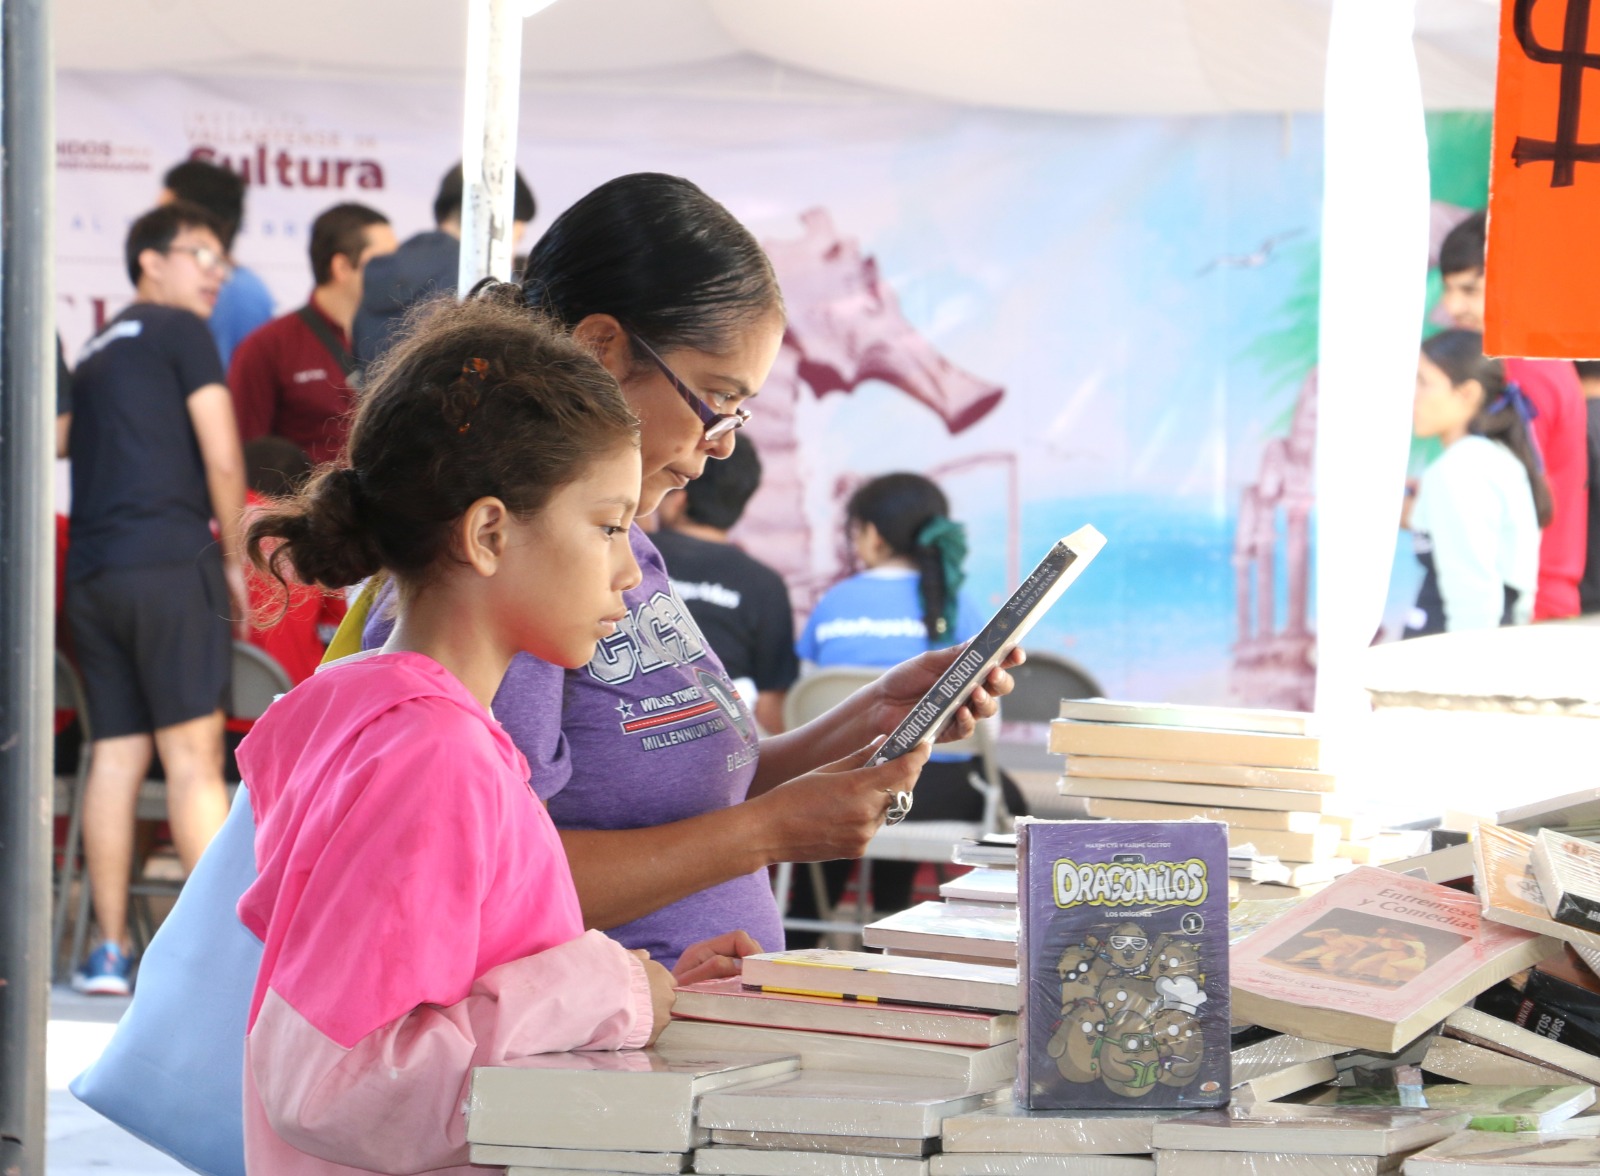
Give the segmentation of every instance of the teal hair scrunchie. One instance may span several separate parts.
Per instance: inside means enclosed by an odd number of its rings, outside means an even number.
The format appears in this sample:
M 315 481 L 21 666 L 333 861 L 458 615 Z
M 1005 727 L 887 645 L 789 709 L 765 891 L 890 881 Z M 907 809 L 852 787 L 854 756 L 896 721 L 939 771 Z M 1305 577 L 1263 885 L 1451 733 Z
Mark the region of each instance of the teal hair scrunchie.
M 965 579 L 964 564 L 968 550 L 965 526 L 941 515 L 933 518 L 918 531 L 915 540 L 919 547 L 933 548 L 938 553 L 944 575 L 946 592 L 942 618 L 946 636 L 953 635 L 956 627 L 958 593 Z

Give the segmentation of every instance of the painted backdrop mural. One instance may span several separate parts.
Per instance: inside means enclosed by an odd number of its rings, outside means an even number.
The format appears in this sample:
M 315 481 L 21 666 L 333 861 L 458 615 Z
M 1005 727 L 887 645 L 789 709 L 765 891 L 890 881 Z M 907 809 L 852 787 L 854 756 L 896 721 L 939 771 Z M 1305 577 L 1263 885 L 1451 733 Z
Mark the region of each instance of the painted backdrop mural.
M 658 169 L 692 177 L 748 223 L 770 250 L 790 307 L 790 332 L 750 432 L 761 443 L 769 478 L 741 533 L 752 550 L 784 570 L 802 612 L 844 570 L 840 505 L 859 479 L 898 468 L 927 471 L 942 481 L 971 534 L 971 591 L 989 608 L 1056 538 L 1090 521 L 1110 538 L 1103 556 L 1029 642 L 1079 661 L 1111 694 L 1180 700 L 1305 703 L 1315 602 L 1309 598 L 1309 440 L 1314 424 L 1315 297 L 1321 142 L 1317 118 L 1064 118 L 961 109 L 860 91 L 739 103 L 664 84 L 658 94 L 531 92 L 524 103 L 520 162 L 541 202 L 533 234 L 586 189 L 620 172 Z M 60 310 L 69 353 L 128 298 L 119 247 L 128 221 L 151 202 L 166 164 L 196 153 L 251 171 L 251 207 L 236 253 L 265 276 L 285 311 L 298 305 L 311 285 L 304 254 L 308 222 L 331 202 L 359 198 L 387 211 L 403 235 L 424 227 L 437 178 L 456 159 L 460 96 L 447 88 L 65 75 L 60 90 Z

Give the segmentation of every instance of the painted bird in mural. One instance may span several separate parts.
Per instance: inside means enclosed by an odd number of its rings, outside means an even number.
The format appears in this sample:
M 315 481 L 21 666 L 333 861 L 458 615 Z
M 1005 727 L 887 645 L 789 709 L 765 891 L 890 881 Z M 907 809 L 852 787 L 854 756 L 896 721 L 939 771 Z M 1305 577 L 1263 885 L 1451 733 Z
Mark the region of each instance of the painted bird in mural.
M 1256 269 L 1265 266 L 1272 258 L 1275 247 L 1281 242 L 1299 235 L 1305 230 L 1297 228 L 1270 236 L 1253 252 L 1239 255 L 1222 255 L 1209 262 L 1196 272 L 1196 277 L 1202 277 L 1218 268 Z

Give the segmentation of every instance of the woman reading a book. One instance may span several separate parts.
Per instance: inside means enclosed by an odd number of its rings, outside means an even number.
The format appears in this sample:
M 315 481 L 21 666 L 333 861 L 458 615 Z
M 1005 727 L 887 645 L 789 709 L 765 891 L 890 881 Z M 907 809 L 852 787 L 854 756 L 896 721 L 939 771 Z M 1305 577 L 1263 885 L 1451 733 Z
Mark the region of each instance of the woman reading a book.
M 1518 387 L 1507 383 L 1500 362 L 1484 357 L 1479 333 L 1456 329 L 1436 334 L 1421 346 L 1414 409 L 1414 434 L 1438 439 L 1445 449 L 1423 475 L 1404 522 L 1412 531 L 1425 576 L 1404 632 L 1405 637 L 1525 623 L 1531 618 L 1537 581 L 1541 528 L 1551 520 L 1551 501 L 1528 423 L 1534 411 Z
M 663 562 L 646 534 L 635 525 L 628 534 L 643 581 L 625 594 L 628 613 L 586 666 L 569 670 L 531 656 L 516 657 L 495 700 L 495 712 L 533 767 L 532 780 L 563 837 L 586 923 L 698 980 L 735 973 L 739 959 L 727 953 L 681 963 L 687 946 L 740 927 L 766 950 L 780 950 L 785 940 L 766 869 L 772 863 L 859 857 L 884 819 L 891 792 L 914 783 L 924 752 L 901 771 L 862 767 L 876 739 L 891 730 L 954 658 L 954 650 L 923 652 L 817 722 L 759 741 L 751 713 L 670 587 Z M 650 515 L 664 496 L 731 451 L 747 400 L 761 389 L 786 329 L 782 301 L 770 263 L 752 235 L 727 210 L 685 179 L 641 173 L 613 180 L 587 195 L 558 217 L 530 253 L 524 277 L 524 302 L 563 326 L 616 378 L 641 424 L 642 485 L 638 514 Z M 951 724 L 951 738 L 969 733 L 975 716 L 991 713 L 1011 679 L 1001 670 Z M 385 609 L 376 608 L 363 640 L 371 646 L 387 637 Z

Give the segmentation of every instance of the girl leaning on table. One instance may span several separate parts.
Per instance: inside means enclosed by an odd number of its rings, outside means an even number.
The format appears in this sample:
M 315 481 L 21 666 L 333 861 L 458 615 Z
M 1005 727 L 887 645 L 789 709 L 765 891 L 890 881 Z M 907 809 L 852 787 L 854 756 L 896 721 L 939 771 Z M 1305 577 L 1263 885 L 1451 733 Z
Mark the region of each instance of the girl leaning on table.
M 355 1171 L 469 1171 L 463 1105 L 471 1069 L 541 1052 L 642 1047 L 664 1027 L 674 982 L 667 970 L 584 925 L 569 869 L 551 820 L 529 786 L 529 766 L 488 709 L 514 653 L 527 651 L 560 666 L 584 665 L 624 612 L 622 593 L 641 578 L 627 538 L 641 486 L 638 423 L 613 380 L 581 347 L 524 310 L 482 300 L 436 309 L 375 373 L 350 435 L 347 468 L 326 468 L 296 501 L 258 517 L 248 532 L 253 559 L 329 588 L 351 585 L 383 569 L 400 584 L 399 620 L 384 647 L 326 668 L 270 707 L 238 751 L 256 813 L 258 878 L 239 903 L 240 918 L 266 945 L 249 1015 L 244 1100 L 247 1170 L 277 1175 Z

